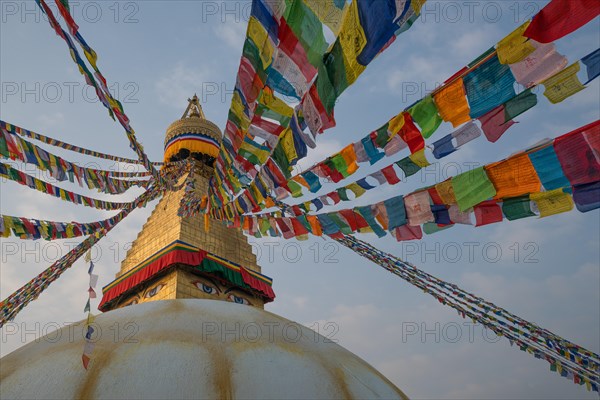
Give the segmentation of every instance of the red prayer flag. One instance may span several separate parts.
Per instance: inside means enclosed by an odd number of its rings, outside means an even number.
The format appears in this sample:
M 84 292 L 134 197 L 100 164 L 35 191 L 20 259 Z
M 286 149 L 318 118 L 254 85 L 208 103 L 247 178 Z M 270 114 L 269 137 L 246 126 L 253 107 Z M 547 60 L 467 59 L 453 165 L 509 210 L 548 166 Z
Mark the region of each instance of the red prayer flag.
M 600 14 L 600 1 L 596 0 L 553 0 L 537 14 L 533 18 L 531 23 L 524 33 L 524 36 L 542 43 L 549 43 L 559 39 L 578 29 L 589 22 Z
M 600 120 L 594 123 L 579 129 L 571 133 L 557 138 L 554 143 L 554 147 L 555 151 L 563 170 L 564 174 L 573 186 L 582 184 L 591 183 L 600 180 L 600 163 L 592 147 L 597 145 L 597 139 L 593 138 L 600 136 Z
M 474 207 L 474 212 L 476 219 L 476 226 L 481 226 L 494 223 L 500 222 L 503 220 L 503 216 L 501 207 L 493 200 L 489 200 L 483 202 L 479 204 Z
M 397 175 L 393 167 L 393 165 L 391 165 L 387 167 L 381 170 L 381 171 L 389 184 L 396 184 L 400 182 L 400 180 Z
M 477 119 L 481 122 L 483 132 L 488 140 L 493 143 L 497 141 L 515 122 L 511 120 L 505 122 L 505 115 L 504 104 L 495 108 Z
M 407 224 L 396 228 L 395 232 L 397 241 L 405 241 L 417 239 L 421 239 L 423 235 L 420 225 L 415 226 L 411 226 Z
M 421 133 L 415 125 L 409 113 L 404 113 L 404 125 L 398 133 L 402 139 L 406 142 L 412 154 L 424 148 L 425 144 L 424 139 Z

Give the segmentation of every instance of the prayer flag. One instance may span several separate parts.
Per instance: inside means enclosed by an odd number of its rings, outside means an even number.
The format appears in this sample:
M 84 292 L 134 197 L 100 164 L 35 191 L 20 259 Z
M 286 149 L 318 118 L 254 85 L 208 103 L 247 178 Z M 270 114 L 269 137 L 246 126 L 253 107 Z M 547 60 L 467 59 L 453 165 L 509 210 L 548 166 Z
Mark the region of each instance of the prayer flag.
M 453 123 L 452 124 L 455 128 L 471 119 L 470 114 L 469 104 L 468 104 L 462 78 L 460 78 L 449 84 L 443 86 L 441 90 L 434 95 L 434 100 L 440 115 L 444 121 Z
M 580 64 L 577 62 L 566 68 L 542 82 L 545 88 L 544 94 L 552 104 L 556 104 L 562 101 L 585 88 L 578 79 L 577 73 L 580 69 Z
M 487 176 L 484 167 L 479 167 L 456 176 L 451 179 L 452 185 L 457 202 L 461 211 L 465 211 L 475 205 L 495 196 L 496 192 L 494 186 Z
M 551 191 L 536 193 L 532 193 L 530 196 L 531 200 L 535 202 L 540 212 L 540 216 L 541 218 L 569 211 L 573 209 L 573 201 L 570 195 L 564 192 L 560 189 L 556 189 Z
M 524 35 L 541 43 L 549 43 L 559 39 L 583 26 L 600 14 L 600 3 L 596 0 L 552 0 L 538 13 L 533 18 Z

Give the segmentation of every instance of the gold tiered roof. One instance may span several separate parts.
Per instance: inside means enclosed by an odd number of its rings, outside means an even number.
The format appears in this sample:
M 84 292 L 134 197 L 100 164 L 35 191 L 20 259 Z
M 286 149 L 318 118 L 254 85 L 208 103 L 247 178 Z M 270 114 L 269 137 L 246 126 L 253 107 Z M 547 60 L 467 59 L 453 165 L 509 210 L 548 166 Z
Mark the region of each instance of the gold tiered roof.
M 196 96 L 188 100 L 188 105 L 182 117 L 170 125 L 166 134 L 165 160 L 192 159 L 193 166 L 190 171 L 179 178 L 180 189 L 166 192 L 144 225 L 128 251 L 115 280 L 103 289 L 104 296 L 99 308 L 104 311 L 139 302 L 167 299 L 194 298 L 211 298 L 219 300 L 228 300 L 231 293 L 235 293 L 235 297 L 248 299 L 247 303 L 259 307 L 274 298 L 270 278 L 263 275 L 246 237 L 239 228 L 230 228 L 220 221 L 210 220 L 210 230 L 205 230 L 204 215 L 198 214 L 187 217 L 178 216 L 179 205 L 186 192 L 185 186 L 192 187 L 198 199 L 207 195 L 210 177 L 214 174 L 213 164 L 221 139 L 221 132 L 217 126 L 206 119 Z M 214 293 L 202 293 L 203 286 L 199 288 L 198 283 L 203 276 L 212 280 L 222 297 L 215 298 Z
M 205 154 L 213 158 L 218 155 L 219 147 L 221 143 L 222 133 L 218 126 L 212 122 L 206 119 L 198 98 L 195 94 L 191 99 L 188 99 L 188 105 L 181 118 L 170 125 L 167 130 L 165 140 L 165 153 L 164 158 L 165 162 L 169 161 L 183 149 L 187 150 L 191 153 L 198 153 Z

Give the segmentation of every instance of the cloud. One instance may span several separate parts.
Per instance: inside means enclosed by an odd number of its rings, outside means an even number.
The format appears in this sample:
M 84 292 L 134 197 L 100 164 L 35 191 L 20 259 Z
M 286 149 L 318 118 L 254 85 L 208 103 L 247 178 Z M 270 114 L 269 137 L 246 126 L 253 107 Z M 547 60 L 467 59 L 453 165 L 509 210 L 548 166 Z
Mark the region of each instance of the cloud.
M 216 36 L 228 46 L 238 51 L 241 51 L 245 39 L 246 27 L 245 23 L 235 22 L 229 22 L 217 25 L 214 29 Z
M 198 92 L 201 90 L 203 83 L 210 82 L 214 74 L 211 68 L 204 64 L 193 68 L 180 61 L 170 70 L 164 73 L 157 81 L 155 85 L 155 89 L 158 95 L 160 102 L 180 110 L 182 106 L 181 101 L 191 96 L 191 93 Z

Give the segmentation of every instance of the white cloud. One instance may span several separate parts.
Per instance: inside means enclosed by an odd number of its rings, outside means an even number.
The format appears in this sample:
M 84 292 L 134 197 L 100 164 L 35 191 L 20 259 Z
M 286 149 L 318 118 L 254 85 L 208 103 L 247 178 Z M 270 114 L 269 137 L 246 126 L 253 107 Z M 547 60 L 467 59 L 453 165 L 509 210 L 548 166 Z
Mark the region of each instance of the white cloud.
M 212 76 L 214 76 L 213 71 L 205 64 L 194 67 L 190 67 L 182 62 L 178 62 L 173 68 L 165 73 L 157 81 L 155 86 L 160 102 L 174 108 L 181 109 L 183 99 L 189 98 L 194 92 L 198 92 L 199 97 L 203 83 L 210 82 Z
M 216 37 L 223 41 L 226 45 L 238 51 L 241 51 L 244 42 L 246 30 L 246 24 L 238 22 L 229 22 L 225 24 L 220 24 L 215 27 L 214 30 Z

